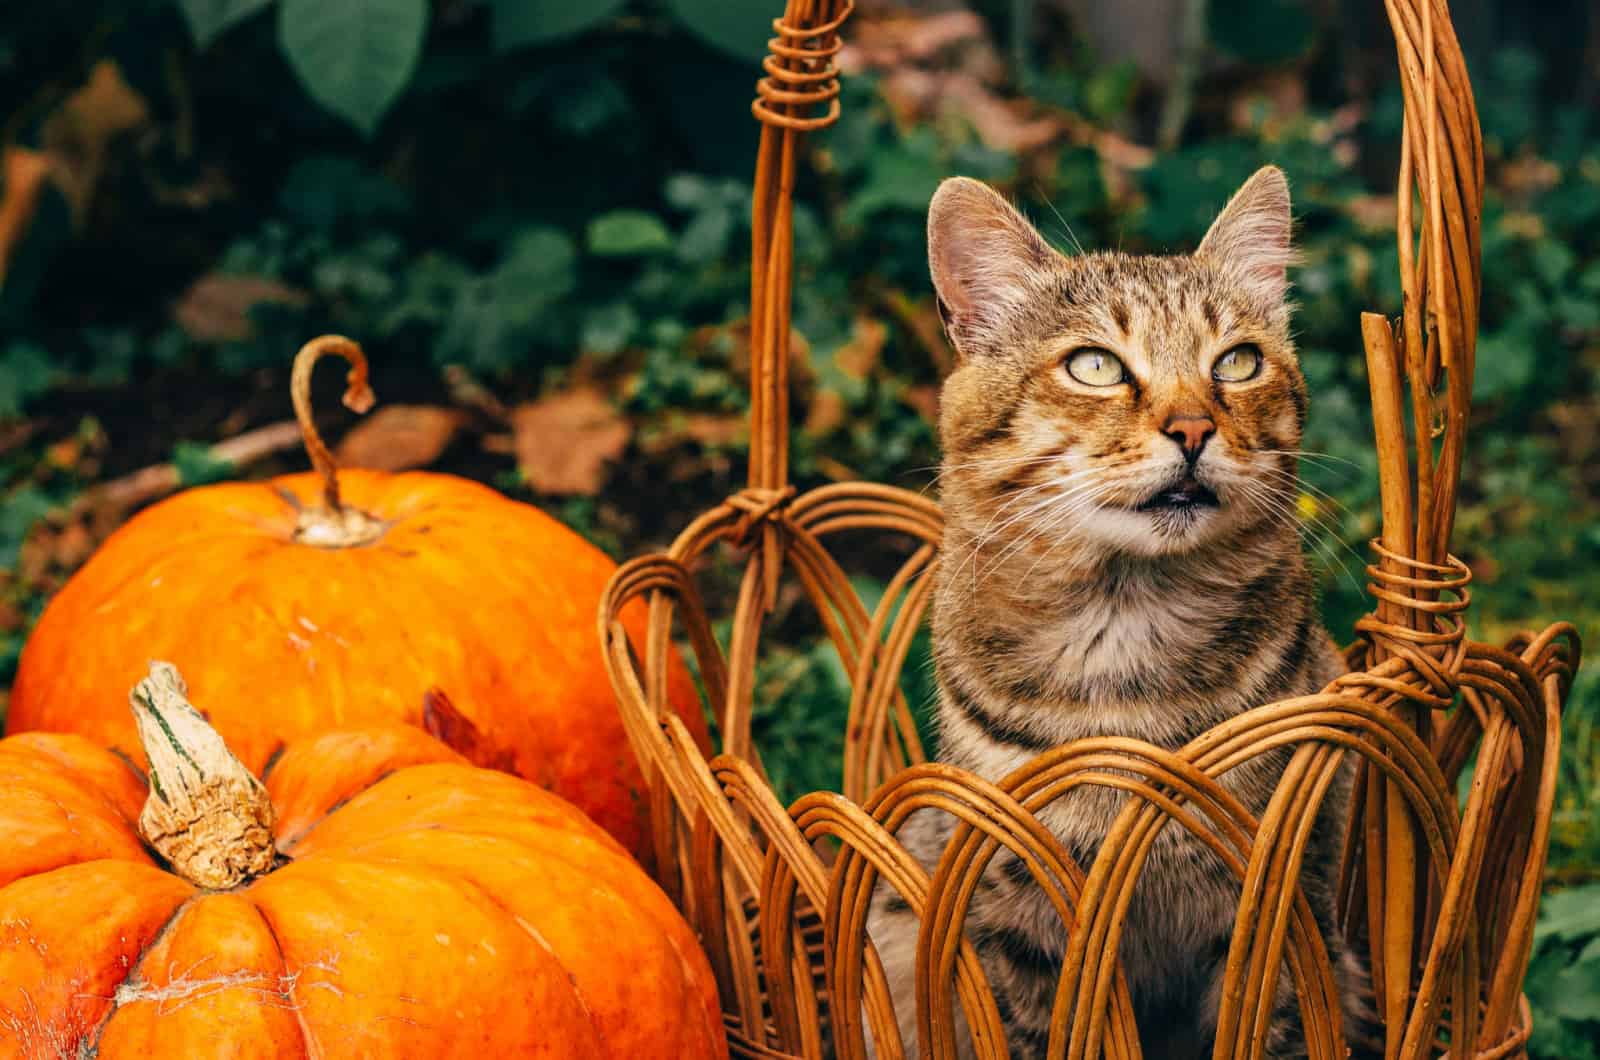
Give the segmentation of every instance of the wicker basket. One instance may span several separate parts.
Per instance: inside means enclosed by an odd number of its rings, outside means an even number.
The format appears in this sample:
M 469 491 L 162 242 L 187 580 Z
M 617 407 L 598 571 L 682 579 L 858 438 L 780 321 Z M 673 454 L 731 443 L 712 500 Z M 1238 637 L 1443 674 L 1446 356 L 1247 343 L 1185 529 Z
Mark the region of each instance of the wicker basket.
M 975 882 L 1001 846 L 1013 851 L 1050 895 L 1072 934 L 1054 1004 L 1051 1057 L 1140 1056 L 1132 1009 L 1116 963 L 1120 911 L 1159 827 L 1184 827 L 1202 838 L 1242 880 L 1214 1057 L 1261 1058 L 1277 969 L 1288 959 L 1314 1059 L 1345 1056 L 1329 957 L 1296 881 L 1301 849 L 1321 798 L 1345 755 L 1363 761 L 1340 880 L 1339 908 L 1351 935 L 1368 944 L 1387 1058 L 1522 1056 L 1530 1018 L 1519 988 L 1529 957 L 1555 785 L 1560 709 L 1579 655 L 1575 630 L 1563 623 L 1496 648 L 1464 636 L 1470 571 L 1448 550 L 1472 384 L 1480 281 L 1481 136 L 1464 63 L 1443 0 L 1387 0 L 1406 100 L 1397 221 L 1404 319 L 1362 316 L 1381 475 L 1382 533 L 1367 572 L 1376 610 L 1358 623 L 1350 673 L 1317 695 L 1270 704 L 1230 720 L 1175 753 L 1130 739 L 1092 739 L 1051 749 L 998 785 L 925 759 L 898 678 L 927 603 L 941 539 L 940 511 L 928 498 L 887 486 L 845 482 L 797 495 L 787 476 L 792 194 L 801 137 L 839 114 L 836 52 L 851 0 L 788 0 L 752 108 L 763 126 L 755 177 L 752 296 L 752 437 L 748 487 L 691 523 L 667 552 L 634 559 L 616 572 L 601 607 L 600 634 L 630 740 L 652 783 L 653 832 L 660 880 L 700 933 L 716 971 L 734 1055 L 754 1057 L 863 1057 L 869 1030 L 881 1057 L 901 1055 L 885 977 L 864 932 L 869 896 L 881 878 L 920 916 L 917 1006 L 919 1039 L 933 1056 L 953 1056 L 957 1002 L 984 1057 L 1006 1057 L 1003 1027 L 962 924 Z M 812 792 L 785 811 L 766 781 L 751 735 L 753 678 L 762 626 L 786 572 L 798 578 L 853 679 L 842 793 Z M 1035 814 L 1075 784 L 1114 785 L 1135 793 L 1087 872 L 1066 855 Z M 675 634 L 693 645 L 723 750 L 709 763 L 666 702 L 667 659 Z M 836 534 L 865 531 L 905 542 L 908 558 L 870 614 L 827 546 Z M 746 559 L 726 654 L 717 642 L 692 574 L 719 542 L 740 546 Z M 1215 779 L 1241 761 L 1289 743 L 1296 748 L 1272 802 L 1257 821 Z M 896 827 L 921 807 L 937 807 L 961 821 L 931 877 L 894 840 Z M 652 617 L 642 660 L 635 658 L 617 617 L 626 602 L 643 597 Z M 1458 775 L 1475 759 L 1464 809 L 1456 798 Z

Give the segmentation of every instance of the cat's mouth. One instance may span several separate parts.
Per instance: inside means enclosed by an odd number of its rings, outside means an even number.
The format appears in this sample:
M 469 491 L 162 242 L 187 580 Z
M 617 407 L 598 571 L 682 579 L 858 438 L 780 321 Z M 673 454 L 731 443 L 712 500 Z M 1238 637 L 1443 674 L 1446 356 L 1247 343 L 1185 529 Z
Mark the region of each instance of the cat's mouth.
M 1143 512 L 1187 512 L 1202 508 L 1215 508 L 1220 505 L 1216 494 L 1191 473 L 1174 483 L 1164 487 L 1138 506 L 1137 510 Z

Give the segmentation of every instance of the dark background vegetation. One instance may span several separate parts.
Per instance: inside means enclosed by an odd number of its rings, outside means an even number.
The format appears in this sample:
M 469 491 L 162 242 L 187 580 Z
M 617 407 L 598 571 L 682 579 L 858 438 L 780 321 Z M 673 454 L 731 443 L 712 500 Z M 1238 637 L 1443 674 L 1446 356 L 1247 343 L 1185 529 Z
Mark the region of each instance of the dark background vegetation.
M 383 406 L 345 438 L 347 462 L 449 469 L 545 506 L 618 557 L 659 545 L 741 480 L 749 196 L 756 130 L 748 106 L 774 0 L 68 0 L 0 13 L 0 113 L 5 119 L 0 217 L 0 683 L 46 598 L 129 511 L 181 485 L 300 469 L 304 456 L 284 444 L 289 357 L 304 338 L 335 329 L 366 344 Z M 853 475 L 922 489 L 937 459 L 930 420 L 945 352 L 930 301 L 921 232 L 928 195 L 945 174 L 980 175 L 1013 195 L 1059 243 L 1144 249 L 1192 246 L 1232 188 L 1263 161 L 1283 165 L 1293 184 L 1305 263 L 1296 273 L 1303 364 L 1314 394 L 1301 512 L 1324 578 L 1327 620 L 1344 637 L 1362 610 L 1363 543 L 1376 532 L 1376 484 L 1357 313 L 1398 311 L 1393 188 L 1401 123 L 1393 47 L 1380 4 L 1304 0 L 977 0 L 863 1 L 850 35 L 842 121 L 808 145 L 797 211 L 795 473 L 804 485 Z M 1474 634 L 1487 639 L 1568 617 L 1593 639 L 1600 623 L 1600 13 L 1586 0 L 1463 0 L 1454 7 L 1477 91 L 1489 156 L 1477 401 L 1455 543 L 1475 572 Z M 1586 668 L 1569 704 L 1547 898 L 1530 979 L 1541 1057 L 1600 1058 L 1600 699 L 1600 670 Z M 760 677 L 758 736 L 784 795 L 836 783 L 846 677 L 788 597 Z M 893 558 L 863 547 L 859 588 L 873 596 Z M 316 388 L 326 429 L 344 431 L 332 369 Z M 926 695 L 926 669 L 910 667 L 913 696 Z

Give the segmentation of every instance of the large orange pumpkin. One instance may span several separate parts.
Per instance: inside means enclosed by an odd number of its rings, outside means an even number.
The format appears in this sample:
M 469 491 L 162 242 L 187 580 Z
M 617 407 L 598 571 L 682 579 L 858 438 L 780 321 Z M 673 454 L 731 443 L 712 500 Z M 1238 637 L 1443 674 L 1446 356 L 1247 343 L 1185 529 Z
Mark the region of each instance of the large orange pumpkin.
M 143 512 L 117 531 L 51 601 L 24 649 L 10 700 L 8 731 L 71 731 L 139 758 L 125 695 L 152 657 L 171 659 L 182 669 L 213 722 L 249 769 L 259 771 L 282 742 L 327 728 L 384 721 L 422 722 L 429 694 L 441 691 L 482 737 L 470 756 L 478 764 L 507 768 L 569 799 L 642 858 L 647 857 L 645 788 L 627 743 L 594 632 L 599 597 L 616 565 L 555 519 L 475 483 L 448 475 L 337 470 L 312 421 L 308 391 L 312 365 L 329 352 L 352 362 L 346 404 L 362 412 L 372 403 L 362 351 L 347 339 L 327 335 L 306 345 L 295 362 L 292 392 L 316 473 L 191 489 Z M 688 671 L 676 659 L 667 694 L 699 739 L 706 728 Z M 646 617 L 641 604 L 625 620 L 641 646 Z
M 291 741 L 260 784 L 185 701 L 176 670 L 158 662 L 135 693 L 155 778 L 151 793 L 122 759 L 73 734 L 28 734 L 0 740 L 0 1058 L 296 1058 L 390 1057 L 723 1058 L 727 1055 L 712 973 L 692 933 L 665 896 L 616 842 L 566 802 L 518 778 L 475 767 L 418 729 L 394 724 Z

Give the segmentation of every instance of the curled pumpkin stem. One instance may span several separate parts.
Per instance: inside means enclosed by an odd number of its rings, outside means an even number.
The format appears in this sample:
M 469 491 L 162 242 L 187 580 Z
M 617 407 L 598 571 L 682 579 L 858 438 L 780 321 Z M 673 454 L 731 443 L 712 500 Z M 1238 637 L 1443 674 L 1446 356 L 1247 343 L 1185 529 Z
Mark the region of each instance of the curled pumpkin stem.
M 344 405 L 359 414 L 368 411 L 377 400 L 367 381 L 368 367 L 366 356 L 359 345 L 347 337 L 336 335 L 324 335 L 308 341 L 295 356 L 291 378 L 291 398 L 306 450 L 314 467 L 323 478 L 325 507 L 338 516 L 343 512 L 335 460 L 316 428 L 311 407 L 310 387 L 313 370 L 318 360 L 330 354 L 342 357 L 352 365 L 347 376 L 347 388 L 342 399 Z
M 169 862 L 174 872 L 196 886 L 217 890 L 238 886 L 272 869 L 274 808 L 264 786 L 227 747 L 221 736 L 188 701 L 186 685 L 175 665 L 153 660 L 147 677 L 136 684 L 129 698 L 149 766 L 150 793 L 139 817 L 139 830 L 147 842 Z

